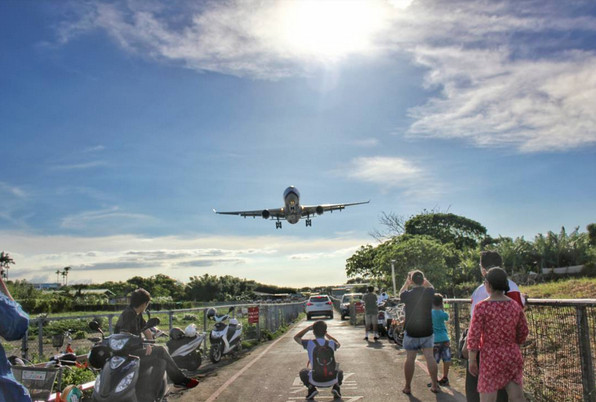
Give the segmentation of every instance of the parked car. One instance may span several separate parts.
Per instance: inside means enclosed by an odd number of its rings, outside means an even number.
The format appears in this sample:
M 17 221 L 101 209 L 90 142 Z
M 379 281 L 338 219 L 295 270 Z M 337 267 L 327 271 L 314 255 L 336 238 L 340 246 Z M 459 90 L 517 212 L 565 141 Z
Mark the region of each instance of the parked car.
M 350 294 L 345 294 L 343 295 L 340 303 L 340 307 L 341 319 L 345 319 L 345 317 L 350 315 L 350 310 L 349 312 L 350 304 L 353 302 L 362 300 L 363 294 L 361 293 L 348 293 Z
M 318 295 L 314 296 L 311 296 L 307 302 L 305 308 L 308 321 L 314 316 L 320 316 L 322 315 L 330 317 L 328 318 L 333 318 L 333 303 L 328 295 Z

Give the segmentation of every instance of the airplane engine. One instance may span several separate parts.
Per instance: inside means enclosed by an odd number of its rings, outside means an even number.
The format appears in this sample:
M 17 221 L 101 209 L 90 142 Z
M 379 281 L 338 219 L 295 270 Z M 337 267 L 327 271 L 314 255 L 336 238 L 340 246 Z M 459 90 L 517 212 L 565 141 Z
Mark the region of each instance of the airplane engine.
M 263 219 L 268 219 L 270 218 L 270 214 L 269 210 L 263 210 L 261 214 Z
M 321 206 L 317 206 L 316 208 L 316 212 L 318 215 L 322 215 L 324 211 L 323 207 Z

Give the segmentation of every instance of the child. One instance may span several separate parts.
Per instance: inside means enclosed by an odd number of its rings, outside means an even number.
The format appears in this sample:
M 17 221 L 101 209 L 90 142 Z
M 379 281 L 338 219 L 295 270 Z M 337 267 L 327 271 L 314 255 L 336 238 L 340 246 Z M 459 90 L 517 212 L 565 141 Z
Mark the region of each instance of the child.
M 435 294 L 433 300 L 432 318 L 434 337 L 434 356 L 437 364 L 443 359 L 443 375 L 442 379 L 438 380 L 439 385 L 445 386 L 449 386 L 448 374 L 451 361 L 450 341 L 445 323 L 449 320 L 449 314 L 443 310 L 443 296 L 440 294 Z
M 333 337 L 327 333 L 327 324 L 323 321 L 316 321 L 313 325 L 305 328 L 295 335 L 294 340 L 308 351 L 310 369 L 302 369 L 299 374 L 303 383 L 308 389 L 306 400 L 312 400 L 318 393 L 316 386 L 325 387 L 333 386 L 332 393 L 335 399 L 341 398 L 341 393 L 340 388 L 343 378 L 343 372 L 337 369 L 337 365 L 334 356 L 334 351 L 340 347 L 339 342 Z M 312 329 L 315 339 L 301 339 L 305 334 Z M 320 368 L 325 369 L 325 374 L 321 375 Z M 325 367 L 321 367 L 322 363 Z

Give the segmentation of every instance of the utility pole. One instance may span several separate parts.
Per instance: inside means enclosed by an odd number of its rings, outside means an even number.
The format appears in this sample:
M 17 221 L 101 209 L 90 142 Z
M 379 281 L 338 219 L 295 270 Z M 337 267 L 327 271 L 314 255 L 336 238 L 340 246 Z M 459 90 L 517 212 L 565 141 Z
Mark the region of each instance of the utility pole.
M 395 260 L 391 260 L 391 267 L 392 277 L 393 289 L 393 293 L 394 297 L 397 297 L 396 290 L 396 286 L 395 271 L 394 266 Z

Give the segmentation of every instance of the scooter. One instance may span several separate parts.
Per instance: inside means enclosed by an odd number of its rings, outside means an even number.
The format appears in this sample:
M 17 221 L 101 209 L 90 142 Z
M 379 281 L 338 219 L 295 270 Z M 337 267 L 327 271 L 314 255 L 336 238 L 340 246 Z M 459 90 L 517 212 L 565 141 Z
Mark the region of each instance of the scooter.
M 139 336 L 126 333 L 115 334 L 105 337 L 98 322 L 92 320 L 88 326 L 93 330 L 101 333 L 101 340 L 94 345 L 89 353 L 88 359 L 91 366 L 102 370 L 95 380 L 92 400 L 96 402 L 132 402 L 163 401 L 168 390 L 167 377 L 165 369 L 165 362 L 159 361 L 141 369 L 139 351 L 155 341 L 149 340 L 144 340 Z M 151 317 L 141 332 L 159 324 L 159 319 Z
M 229 318 L 229 314 L 234 310 L 234 307 L 230 307 L 227 314 L 221 315 L 217 315 L 216 310 L 212 308 L 208 310 L 207 317 L 215 321 L 215 325 L 210 334 L 210 341 L 211 345 L 210 350 L 210 360 L 214 363 L 219 362 L 223 356 L 231 353 L 240 351 L 242 347 L 242 325 L 235 318 L 231 318 L 228 325 L 224 322 Z
M 184 369 L 190 371 L 195 371 L 200 367 L 202 360 L 200 350 L 201 345 L 206 337 L 206 332 L 197 333 L 196 324 L 189 324 L 183 332 L 180 328 L 172 328 L 169 333 L 170 339 L 166 344 L 168 348 L 169 353 L 180 369 Z

